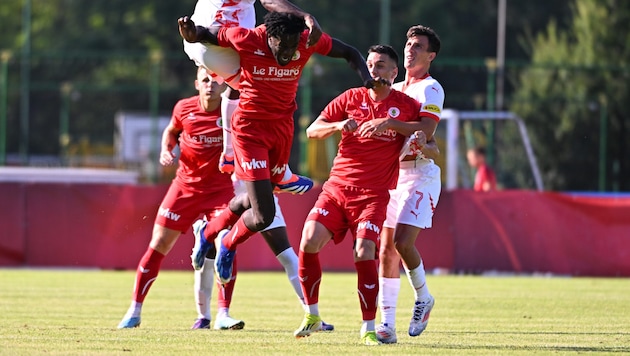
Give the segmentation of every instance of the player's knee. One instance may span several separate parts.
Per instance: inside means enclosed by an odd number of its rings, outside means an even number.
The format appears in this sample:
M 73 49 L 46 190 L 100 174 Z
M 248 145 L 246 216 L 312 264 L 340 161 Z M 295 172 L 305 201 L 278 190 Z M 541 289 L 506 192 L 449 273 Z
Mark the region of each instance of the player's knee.
M 355 261 L 370 260 L 375 259 L 376 253 L 376 245 L 373 241 L 365 239 L 357 239 L 356 243 L 355 252 Z
M 255 214 L 254 215 L 253 224 L 256 231 L 260 231 L 270 226 L 273 221 L 275 217 L 275 211 L 263 211 Z
M 411 239 L 401 239 L 400 240 L 396 240 L 394 244 L 395 245 L 395 249 L 399 254 L 404 255 L 413 248 L 415 247 Z

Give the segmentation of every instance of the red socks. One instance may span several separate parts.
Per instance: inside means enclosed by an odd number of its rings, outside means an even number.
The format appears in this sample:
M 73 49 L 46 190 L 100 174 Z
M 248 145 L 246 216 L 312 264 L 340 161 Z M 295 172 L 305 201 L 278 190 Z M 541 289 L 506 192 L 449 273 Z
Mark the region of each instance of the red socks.
M 208 242 L 212 242 L 216 237 L 221 230 L 232 227 L 236 223 L 240 216 L 231 211 L 229 208 L 225 208 L 218 216 L 211 219 L 207 224 L 204 230 L 204 236 Z
M 358 283 L 358 294 L 362 312 L 363 320 L 372 320 L 376 318 L 377 302 L 379 289 L 378 272 L 376 260 L 367 260 L 365 261 L 359 261 L 355 262 L 355 267 L 357 271 Z
M 233 263 L 232 276 L 229 282 L 225 285 L 221 285 L 221 283 L 217 281 L 216 283 L 218 292 L 217 298 L 219 310 L 221 308 L 229 308 L 230 306 L 234 289 L 237 275 L 237 256 L 235 256 Z
M 228 234 L 224 237 L 223 241 L 223 245 L 229 249 L 227 250 L 235 250 L 237 245 L 243 243 L 256 233 L 256 231 L 252 231 L 247 228 L 242 219 L 238 219 Z
M 133 294 L 133 300 L 142 304 L 152 284 L 157 277 L 161 266 L 162 260 L 166 256 L 150 247 L 146 251 L 139 263 L 136 273 L 136 277 Z
M 319 292 L 319 288 L 322 276 L 322 271 L 318 255 L 318 253 L 307 253 L 300 250 L 298 256 L 298 275 L 304 296 L 306 305 L 310 305 L 318 303 Z

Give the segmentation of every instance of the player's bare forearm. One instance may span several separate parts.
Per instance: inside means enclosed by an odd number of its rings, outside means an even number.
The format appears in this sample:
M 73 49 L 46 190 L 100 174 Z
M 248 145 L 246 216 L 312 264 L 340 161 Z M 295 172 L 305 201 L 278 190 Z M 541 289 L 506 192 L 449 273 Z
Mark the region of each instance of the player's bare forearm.
M 422 147 L 422 152 L 425 157 L 432 159 L 436 159 L 440 154 L 440 152 L 434 136 L 430 141 L 426 141 L 428 142 Z
M 196 26 L 194 22 L 187 16 L 185 16 L 178 19 L 178 26 L 181 37 L 185 40 L 190 43 L 194 43 L 199 42 L 212 44 L 214 45 L 218 45 L 218 41 L 216 35 L 218 32 L 218 28 L 213 27 L 209 28 L 201 26 Z
M 330 136 L 339 131 L 348 132 L 352 132 L 356 130 L 358 126 L 355 120 L 351 119 L 348 119 L 341 122 L 330 122 L 324 117 L 320 116 L 307 128 L 306 132 L 308 139 L 324 139 Z
M 315 45 L 321 36 L 323 31 L 315 17 L 304 11 L 294 4 L 285 0 L 261 0 L 261 5 L 268 11 L 291 13 L 304 19 L 309 31 L 309 35 L 307 43 L 307 47 Z

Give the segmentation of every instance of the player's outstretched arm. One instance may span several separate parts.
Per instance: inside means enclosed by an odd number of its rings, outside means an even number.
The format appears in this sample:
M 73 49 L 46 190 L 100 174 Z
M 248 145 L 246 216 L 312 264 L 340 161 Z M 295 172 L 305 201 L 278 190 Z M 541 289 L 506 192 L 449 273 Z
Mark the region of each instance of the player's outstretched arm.
M 348 62 L 350 66 L 360 77 L 364 86 L 367 88 L 372 88 L 378 85 L 390 85 L 390 83 L 384 79 L 375 80 L 371 75 L 367 67 L 365 60 L 361 54 L 356 48 L 345 43 L 333 37 L 332 42 L 332 47 L 327 56 L 335 58 L 344 58 Z
M 187 15 L 178 19 L 178 26 L 181 37 L 185 40 L 190 43 L 202 42 L 211 44 L 218 45 L 217 34 L 220 27 L 210 27 L 196 26 L 194 22 Z
M 299 8 L 294 4 L 286 0 L 260 0 L 261 4 L 267 11 L 274 12 L 282 12 L 291 13 L 304 19 L 309 31 L 309 36 L 306 44 L 307 48 L 316 44 L 322 34 L 322 30 L 315 17 Z

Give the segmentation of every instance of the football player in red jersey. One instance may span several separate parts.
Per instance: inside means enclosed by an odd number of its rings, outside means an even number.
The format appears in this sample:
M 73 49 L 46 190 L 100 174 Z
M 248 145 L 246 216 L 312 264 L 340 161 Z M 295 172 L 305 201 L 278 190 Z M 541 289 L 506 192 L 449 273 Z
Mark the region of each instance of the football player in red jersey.
M 235 171 L 237 177 L 245 182 L 248 197 L 241 209 L 226 209 L 217 220 L 207 223 L 200 223 L 195 231 L 196 242 L 192 257 L 194 268 L 202 268 L 205 251 L 222 230 L 232 226 L 221 234 L 215 265 L 220 281 L 229 282 L 236 246 L 270 224 L 275 214 L 273 199 L 273 186 L 282 181 L 286 172 L 293 136 L 293 115 L 297 105 L 295 101 L 299 79 L 308 60 L 315 53 L 337 58 L 344 58 L 359 75 L 366 86 L 373 86 L 377 81 L 371 77 L 361 54 L 354 48 L 324 33 L 315 45 L 307 47 L 308 32 L 303 18 L 290 13 L 269 12 L 265 17 L 265 23 L 253 29 L 238 27 L 224 28 L 196 26 L 188 17 L 178 19 L 181 36 L 188 42 L 203 42 L 233 48 L 239 54 L 241 62 L 240 90 L 241 100 L 232 118 L 233 142 L 236 162 Z
M 349 231 L 354 239 L 354 257 L 358 280 L 358 291 L 362 314 L 361 341 L 367 345 L 380 345 L 375 332 L 375 318 L 377 306 L 378 284 L 377 258 L 380 234 L 385 219 L 390 189 L 395 188 L 398 174 L 400 152 L 408 136 L 415 134 L 422 139 L 431 138 L 433 131 L 420 118 L 420 104 L 408 96 L 391 88 L 390 84 L 397 75 L 398 56 L 393 48 L 383 45 L 374 45 L 368 51 L 367 65 L 373 77 L 379 84 L 370 89 L 364 87 L 349 89 L 330 102 L 307 130 L 308 138 L 323 139 L 337 132 L 342 132 L 338 153 L 334 160 L 329 179 L 325 183 L 314 207 L 310 212 L 304 225 L 299 254 L 299 275 L 306 301 L 309 307 L 301 325 L 294 333 L 296 337 L 304 337 L 320 329 L 321 321 L 318 308 L 319 289 L 322 273 L 318 253 L 331 240 L 339 244 Z

